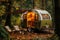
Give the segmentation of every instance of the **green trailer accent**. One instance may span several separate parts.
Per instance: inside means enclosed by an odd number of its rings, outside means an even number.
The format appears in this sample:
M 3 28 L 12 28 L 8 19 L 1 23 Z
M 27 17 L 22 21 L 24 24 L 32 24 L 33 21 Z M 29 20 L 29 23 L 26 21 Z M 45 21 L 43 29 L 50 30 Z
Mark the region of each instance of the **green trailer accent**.
M 41 27 L 46 27 L 44 26 L 49 25 L 49 28 L 52 28 L 52 20 L 41 20 Z

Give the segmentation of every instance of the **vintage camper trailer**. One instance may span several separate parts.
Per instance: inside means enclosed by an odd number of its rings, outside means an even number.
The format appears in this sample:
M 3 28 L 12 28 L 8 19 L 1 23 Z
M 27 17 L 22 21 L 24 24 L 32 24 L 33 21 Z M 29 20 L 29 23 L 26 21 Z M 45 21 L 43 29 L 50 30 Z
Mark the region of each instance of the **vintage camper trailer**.
M 21 21 L 22 26 L 21 24 L 22 27 L 34 28 L 43 29 L 48 28 L 52 28 L 52 19 L 51 15 L 48 11 L 44 10 L 33 9 L 33 10 L 26 11 L 26 12 L 22 14 L 21 18 L 22 22 Z

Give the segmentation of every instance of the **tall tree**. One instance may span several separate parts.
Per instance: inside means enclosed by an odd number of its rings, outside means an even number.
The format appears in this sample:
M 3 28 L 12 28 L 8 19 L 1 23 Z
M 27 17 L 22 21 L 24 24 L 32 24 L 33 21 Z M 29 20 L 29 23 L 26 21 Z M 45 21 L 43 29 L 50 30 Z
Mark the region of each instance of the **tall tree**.
M 8 0 L 7 4 L 6 5 L 7 9 L 6 7 L 6 12 L 7 18 L 6 16 L 6 21 L 5 25 L 11 26 L 11 19 L 10 21 L 11 15 L 11 0 Z

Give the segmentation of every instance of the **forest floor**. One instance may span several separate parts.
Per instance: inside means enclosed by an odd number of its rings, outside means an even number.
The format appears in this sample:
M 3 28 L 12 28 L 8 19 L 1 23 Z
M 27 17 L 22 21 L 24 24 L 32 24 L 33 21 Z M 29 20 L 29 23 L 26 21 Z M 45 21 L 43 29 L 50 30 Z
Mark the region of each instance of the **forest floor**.
M 24 40 L 27 39 L 25 40 L 36 39 L 41 38 L 45 38 L 45 39 L 53 36 L 55 34 L 50 32 L 54 32 L 54 30 L 50 30 L 46 32 L 45 31 L 43 32 L 38 33 L 30 32 L 21 32 L 21 33 L 18 31 L 10 33 L 10 38 L 16 40 Z

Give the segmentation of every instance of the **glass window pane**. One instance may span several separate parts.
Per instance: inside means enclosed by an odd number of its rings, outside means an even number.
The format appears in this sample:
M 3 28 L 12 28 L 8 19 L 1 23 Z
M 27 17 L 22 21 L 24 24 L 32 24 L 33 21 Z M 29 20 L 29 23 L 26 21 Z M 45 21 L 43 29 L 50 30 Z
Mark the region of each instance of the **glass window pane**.
M 42 14 L 43 19 L 50 19 L 50 16 L 47 14 Z

